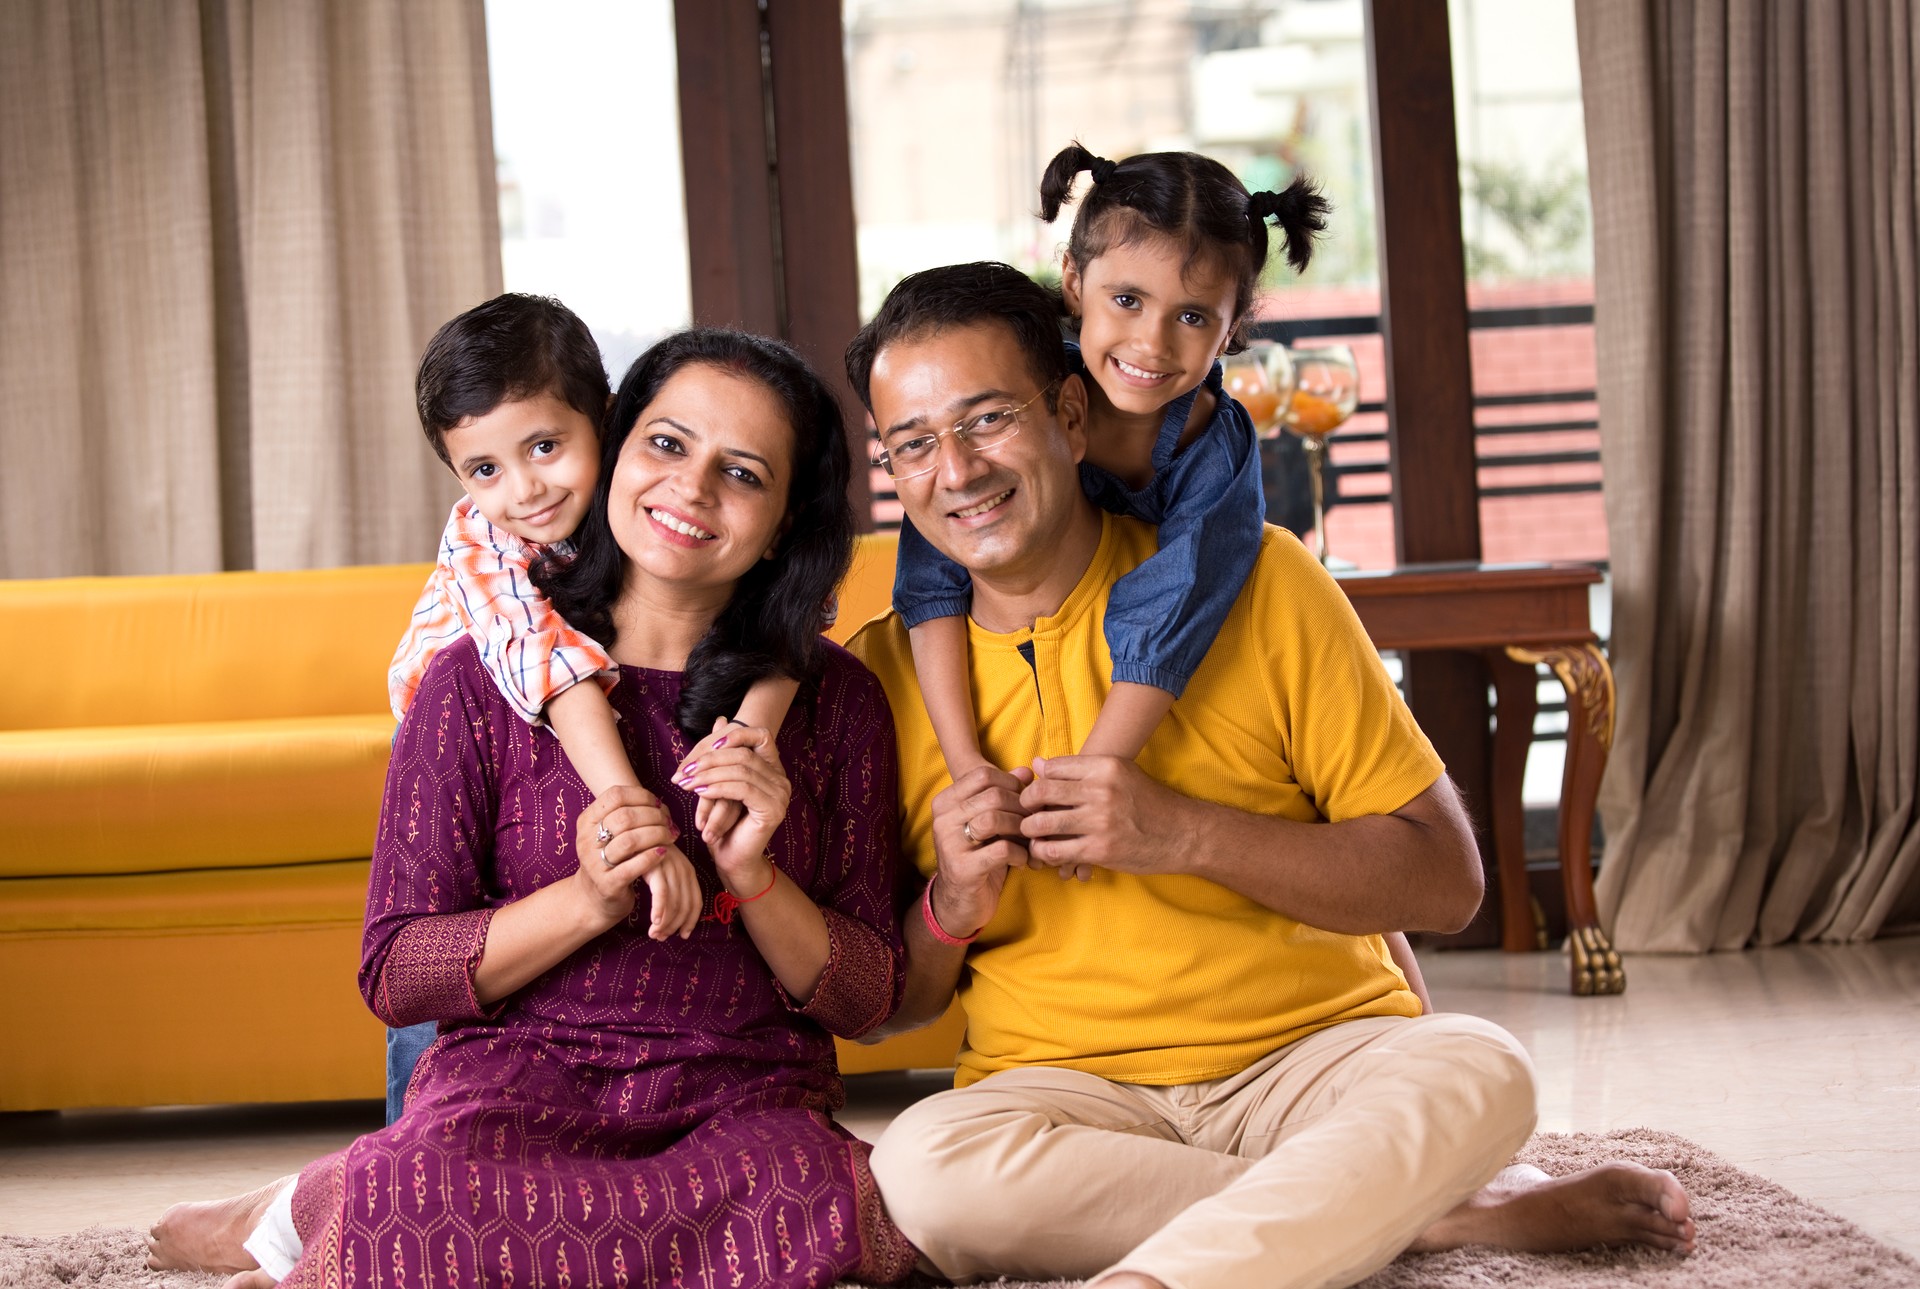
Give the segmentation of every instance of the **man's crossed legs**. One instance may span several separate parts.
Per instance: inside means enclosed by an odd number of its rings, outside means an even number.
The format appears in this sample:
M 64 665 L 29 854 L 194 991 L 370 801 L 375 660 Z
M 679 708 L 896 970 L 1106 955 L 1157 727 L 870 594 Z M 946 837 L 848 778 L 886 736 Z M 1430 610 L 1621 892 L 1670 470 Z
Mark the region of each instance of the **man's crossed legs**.
M 1344 1285 L 1363 1278 L 1402 1252 L 1481 1244 L 1540 1251 L 1630 1242 L 1688 1253 L 1695 1237 L 1686 1195 L 1671 1175 L 1622 1162 L 1559 1179 L 1506 1164 L 1531 1133 L 1535 1118 L 1532 1064 L 1513 1037 L 1477 1017 L 1444 1015 L 1347 1022 L 1316 1033 L 1225 1079 L 1165 1088 L 1118 1084 L 1072 1070 L 1008 1070 L 974 1086 L 928 1098 L 900 1114 L 875 1151 L 873 1165 L 891 1214 L 936 1271 L 954 1278 L 1100 1276 L 1100 1289 Z M 290 1178 L 229 1201 L 173 1206 L 151 1233 L 149 1266 L 237 1271 L 235 1289 L 272 1283 L 242 1246 Z
M 1041 1068 L 1005 1071 L 971 1087 L 934 1096 L 903 1111 L 877 1147 L 872 1163 L 890 1212 L 932 1268 L 956 1281 L 988 1276 L 1097 1277 L 1101 1289 L 1161 1284 L 1173 1289 L 1346 1285 L 1360 1280 L 1410 1247 L 1432 1249 L 1482 1242 L 1534 1250 L 1633 1241 L 1686 1252 L 1694 1239 L 1684 1192 L 1670 1175 L 1619 1163 L 1555 1182 L 1504 1167 L 1532 1132 L 1536 1114 L 1531 1063 L 1515 1039 L 1479 1018 L 1444 1014 L 1416 1019 L 1359 1020 L 1322 1029 L 1227 1079 L 1167 1087 L 1119 1084 L 1074 1071 Z

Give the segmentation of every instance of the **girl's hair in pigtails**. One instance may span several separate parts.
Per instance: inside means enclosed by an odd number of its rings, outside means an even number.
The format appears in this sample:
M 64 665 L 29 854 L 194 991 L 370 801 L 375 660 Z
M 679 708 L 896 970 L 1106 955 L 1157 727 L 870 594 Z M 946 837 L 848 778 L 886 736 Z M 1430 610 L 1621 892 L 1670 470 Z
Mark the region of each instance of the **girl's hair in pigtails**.
M 1284 191 L 1249 194 L 1244 184 L 1219 161 L 1193 152 L 1162 152 L 1133 155 L 1116 164 L 1093 154 L 1076 141 L 1060 151 L 1047 166 L 1040 185 L 1040 217 L 1051 223 L 1070 198 L 1075 177 L 1083 170 L 1093 171 L 1095 182 L 1080 201 L 1066 248 L 1066 260 L 1081 272 L 1113 247 L 1162 238 L 1180 258 L 1183 275 L 1206 260 L 1220 264 L 1234 279 L 1233 331 L 1227 352 L 1238 352 L 1246 343 L 1241 324 L 1252 306 L 1269 251 L 1268 218 L 1277 219 L 1286 242 L 1287 259 L 1296 271 L 1305 268 L 1311 258 L 1315 235 L 1325 229 L 1331 208 L 1310 178 L 1298 175 Z
M 1049 223 L 1054 221 L 1062 208 L 1070 201 L 1074 182 L 1081 171 L 1092 171 L 1096 185 L 1110 178 L 1116 163 L 1094 155 L 1076 141 L 1060 151 L 1048 164 L 1040 185 L 1041 204 L 1039 213 L 1042 220 Z
M 1281 192 L 1266 191 L 1250 194 L 1247 200 L 1247 216 L 1255 225 L 1263 225 L 1270 217 L 1277 222 L 1285 241 L 1287 261 L 1296 273 L 1307 269 L 1317 235 L 1326 228 L 1331 206 L 1310 178 L 1301 173 Z M 1253 238 L 1264 249 L 1264 228 Z

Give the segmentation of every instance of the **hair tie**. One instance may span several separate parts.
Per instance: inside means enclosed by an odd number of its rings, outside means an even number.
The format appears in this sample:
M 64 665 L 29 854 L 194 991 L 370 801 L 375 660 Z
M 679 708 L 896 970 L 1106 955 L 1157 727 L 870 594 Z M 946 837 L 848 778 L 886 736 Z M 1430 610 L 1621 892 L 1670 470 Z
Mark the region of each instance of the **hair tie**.
M 1284 194 L 1269 191 L 1249 194 L 1247 202 L 1247 217 L 1257 222 L 1263 222 L 1268 218 L 1281 214 L 1285 201 Z
M 1112 176 L 1117 168 L 1116 162 L 1102 158 L 1095 158 L 1089 167 L 1091 172 L 1093 181 L 1097 184 L 1103 184 Z

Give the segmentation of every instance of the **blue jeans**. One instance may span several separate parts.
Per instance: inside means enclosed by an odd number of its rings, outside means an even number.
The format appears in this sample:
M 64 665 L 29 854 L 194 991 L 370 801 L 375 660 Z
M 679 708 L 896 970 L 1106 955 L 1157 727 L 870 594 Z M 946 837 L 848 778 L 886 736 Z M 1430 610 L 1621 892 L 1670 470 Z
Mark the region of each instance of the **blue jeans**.
M 404 1108 L 405 1093 L 419 1058 L 437 1035 L 437 1025 L 429 1022 L 401 1028 L 388 1028 L 386 1038 L 386 1122 L 390 1125 L 399 1118 Z

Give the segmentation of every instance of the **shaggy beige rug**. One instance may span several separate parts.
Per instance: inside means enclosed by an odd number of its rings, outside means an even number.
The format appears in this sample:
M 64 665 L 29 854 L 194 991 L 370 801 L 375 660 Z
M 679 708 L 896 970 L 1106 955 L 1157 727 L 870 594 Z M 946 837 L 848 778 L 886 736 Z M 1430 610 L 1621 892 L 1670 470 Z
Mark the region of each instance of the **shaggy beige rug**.
M 1479 1249 L 1403 1257 L 1364 1283 L 1367 1289 L 1488 1289 L 1498 1286 L 1547 1286 L 1551 1289 L 1615 1289 L 1620 1286 L 1658 1286 L 1662 1289 L 1747 1289 L 1750 1285 L 1866 1289 L 1920 1286 L 1920 1263 L 1766 1180 L 1744 1172 L 1681 1137 L 1645 1129 L 1606 1134 L 1541 1134 L 1519 1157 L 1557 1176 L 1615 1158 L 1673 1171 L 1692 1196 L 1698 1232 L 1698 1253 L 1685 1259 L 1635 1248 L 1566 1255 L 1515 1254 Z M 221 1277 L 145 1270 L 140 1234 L 128 1229 L 91 1228 L 74 1236 L 39 1238 L 0 1235 L 0 1286 L 22 1289 L 86 1289 L 96 1286 L 202 1289 L 219 1284 Z M 1074 1282 L 1002 1282 L 1003 1289 L 1069 1289 Z

